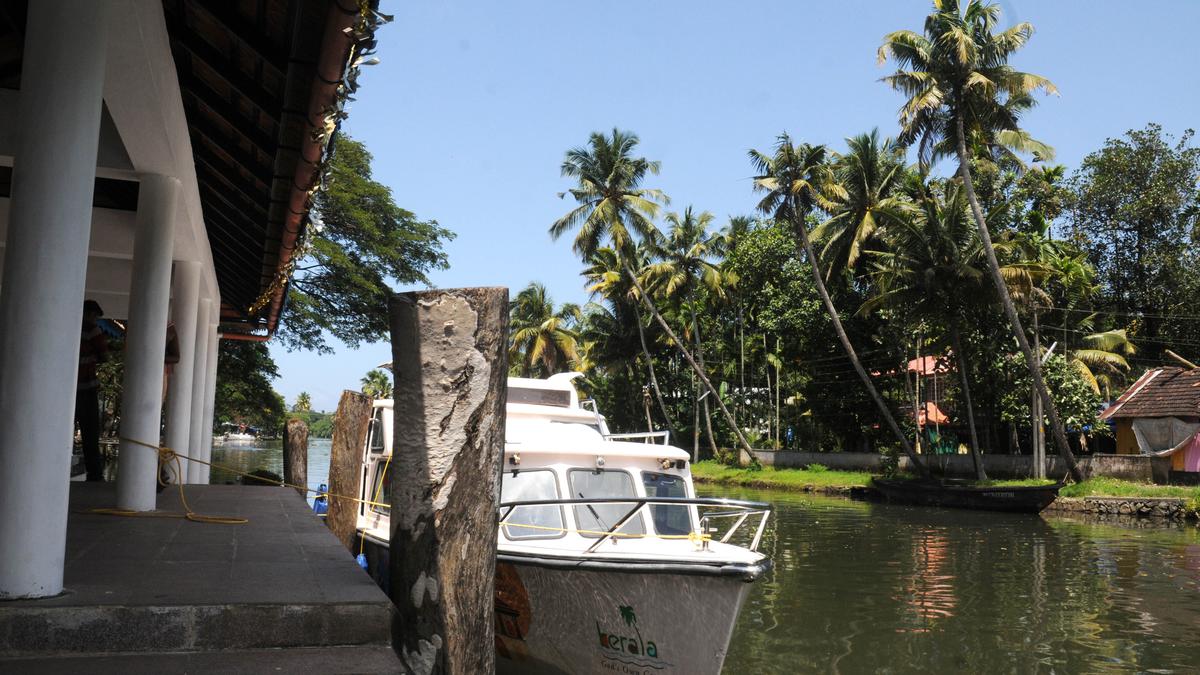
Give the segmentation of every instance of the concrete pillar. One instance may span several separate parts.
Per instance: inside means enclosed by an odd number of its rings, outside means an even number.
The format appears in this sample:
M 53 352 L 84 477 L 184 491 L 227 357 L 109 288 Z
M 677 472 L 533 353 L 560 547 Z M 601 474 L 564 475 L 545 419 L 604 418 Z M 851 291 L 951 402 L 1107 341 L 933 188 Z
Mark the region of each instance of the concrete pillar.
M 191 438 L 191 402 L 193 386 L 194 352 L 198 304 L 200 263 L 192 261 L 176 261 L 173 297 L 173 314 L 179 349 L 179 361 L 174 370 L 168 390 L 166 427 L 166 446 L 187 455 Z M 182 477 L 174 475 L 175 467 L 171 465 L 172 482 L 186 482 L 186 474 Z
M 210 462 L 212 457 L 213 425 L 215 402 L 215 388 L 218 362 L 219 324 L 219 301 L 214 301 L 213 306 L 212 321 L 209 325 L 208 340 L 208 352 L 206 372 L 204 402 L 203 427 L 200 449 L 202 459 Z M 201 465 L 195 482 L 202 484 L 208 484 L 210 480 L 211 467 L 207 465 Z
M 162 389 L 168 312 L 170 299 L 172 257 L 177 197 L 180 183 L 175 178 L 158 175 L 141 176 L 136 222 L 122 397 L 117 502 L 119 508 L 140 511 L 154 510 L 156 503 L 157 456 L 154 450 L 126 440 L 130 439 L 153 445 L 159 444 L 162 407 Z
M 203 437 L 202 433 L 207 379 L 208 335 L 212 304 L 210 298 L 202 298 L 199 304 L 195 334 L 190 423 L 191 427 L 189 448 L 186 454 L 197 459 L 203 459 L 202 443 Z M 201 463 L 183 459 L 182 467 L 188 483 L 199 483 Z
M 5 418 L 0 427 L 0 515 L 0 595 L 0 599 L 53 596 L 62 591 L 70 464 L 77 369 L 105 64 L 109 2 L 77 3 L 63 0 L 29 3 L 26 27 L 18 126 L 0 310 L 0 406 Z

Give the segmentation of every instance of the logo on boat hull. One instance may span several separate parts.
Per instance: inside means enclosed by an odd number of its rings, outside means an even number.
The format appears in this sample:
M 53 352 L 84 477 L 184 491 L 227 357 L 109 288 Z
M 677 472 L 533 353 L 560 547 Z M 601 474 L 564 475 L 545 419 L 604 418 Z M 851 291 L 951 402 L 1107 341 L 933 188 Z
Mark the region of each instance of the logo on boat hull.
M 673 665 L 663 660 L 656 642 L 643 636 L 638 625 L 636 613 L 631 606 L 622 605 L 618 607 L 619 614 L 625 625 L 623 629 L 613 630 L 595 621 L 602 658 L 607 662 L 604 667 L 615 672 L 630 673 L 641 673 L 648 669 L 658 670 Z M 635 632 L 633 636 L 627 634 L 631 628 Z

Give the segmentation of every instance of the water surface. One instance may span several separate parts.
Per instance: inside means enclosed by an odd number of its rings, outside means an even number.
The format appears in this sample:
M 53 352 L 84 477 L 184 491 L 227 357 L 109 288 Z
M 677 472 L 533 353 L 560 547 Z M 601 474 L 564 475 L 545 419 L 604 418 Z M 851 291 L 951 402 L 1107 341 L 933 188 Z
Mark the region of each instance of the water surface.
M 847 673 L 1052 672 L 1196 672 L 1200 667 L 1200 531 L 1193 525 L 1137 529 L 1059 516 L 1029 516 L 897 506 L 789 493 L 701 486 L 702 494 L 773 502 L 775 518 L 762 546 L 775 562 L 774 570 L 754 588 L 735 630 L 724 672 L 731 674 L 807 672 Z
M 1032 516 L 896 506 L 786 492 L 700 486 L 701 496 L 722 496 L 771 502 L 775 510 L 761 547 L 774 559 L 774 569 L 754 586 L 735 631 L 724 671 L 729 675 L 779 673 L 1013 673 L 1200 672 L 1200 528 L 1145 521 L 1137 528 L 1066 516 Z M 252 446 L 213 447 L 214 462 L 248 472 L 261 468 L 282 473 L 282 447 L 278 441 Z M 330 440 L 311 439 L 308 476 L 311 489 L 327 479 Z M 236 475 L 213 467 L 212 483 L 234 482 Z
M 215 484 L 237 483 L 240 479 L 238 474 L 225 468 L 234 469 L 241 472 L 249 473 L 259 469 L 264 469 L 283 476 L 283 456 L 282 441 L 259 441 L 252 445 L 235 444 L 215 445 L 212 450 L 212 461 L 214 465 L 211 470 L 210 483 Z M 328 479 L 331 439 L 310 438 L 308 450 L 308 488 L 315 490 Z M 314 493 L 310 492 L 308 498 L 311 503 Z

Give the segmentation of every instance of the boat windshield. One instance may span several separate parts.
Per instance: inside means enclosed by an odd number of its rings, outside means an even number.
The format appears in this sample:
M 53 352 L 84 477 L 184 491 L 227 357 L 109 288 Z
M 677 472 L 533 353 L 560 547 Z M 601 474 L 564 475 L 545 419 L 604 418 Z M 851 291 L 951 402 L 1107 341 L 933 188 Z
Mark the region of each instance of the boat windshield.
M 633 480 L 629 473 L 621 470 L 585 469 L 573 469 L 568 472 L 572 498 L 585 499 L 618 498 L 636 498 Z M 574 507 L 576 519 L 581 535 L 585 537 L 599 537 L 595 532 L 604 532 L 616 525 L 634 506 L 633 502 L 627 503 L 582 505 Z M 641 535 L 645 533 L 645 527 L 640 512 L 616 532 L 623 534 Z
M 649 505 L 652 522 L 656 531 L 659 535 L 687 535 L 692 531 L 689 507 L 682 505 Z M 642 472 L 642 479 L 647 497 L 659 497 L 688 498 L 685 479 L 676 475 L 653 472 Z
M 517 506 L 506 521 L 505 536 L 512 540 L 525 539 L 555 538 L 564 536 L 564 515 L 561 505 Z M 552 470 L 524 470 L 514 471 L 504 474 L 501 485 L 501 502 L 552 500 L 559 498 L 556 477 Z

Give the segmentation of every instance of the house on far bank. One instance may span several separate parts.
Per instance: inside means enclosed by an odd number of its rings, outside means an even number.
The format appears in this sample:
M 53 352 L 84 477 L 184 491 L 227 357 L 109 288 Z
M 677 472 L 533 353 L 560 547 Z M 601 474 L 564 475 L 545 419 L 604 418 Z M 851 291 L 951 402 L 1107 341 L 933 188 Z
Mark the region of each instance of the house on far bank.
M 1114 421 L 1116 428 L 1116 453 L 1121 454 L 1138 454 L 1171 457 L 1171 472 L 1200 473 L 1200 369 L 1189 369 L 1178 367 L 1161 367 L 1149 370 L 1100 415 L 1101 421 Z

